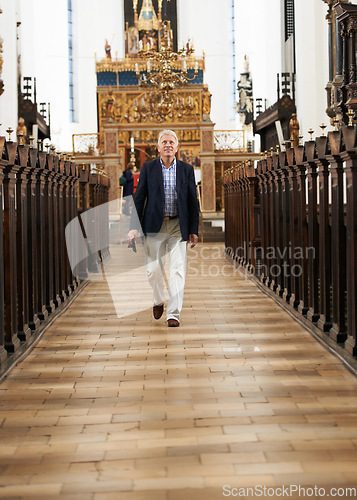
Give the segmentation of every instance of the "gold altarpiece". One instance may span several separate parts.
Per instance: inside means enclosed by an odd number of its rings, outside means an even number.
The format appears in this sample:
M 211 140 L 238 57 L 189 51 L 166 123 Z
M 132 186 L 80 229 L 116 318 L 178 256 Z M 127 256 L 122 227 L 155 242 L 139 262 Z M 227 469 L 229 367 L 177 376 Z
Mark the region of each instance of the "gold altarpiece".
M 186 48 L 181 49 L 180 54 L 170 51 L 169 69 L 174 77 L 182 72 L 187 76 L 187 81 L 183 84 L 172 86 L 169 91 L 163 90 L 163 85 L 155 87 L 149 83 L 150 75 L 155 74 L 159 77 L 166 72 L 167 62 L 164 67 L 157 62 L 160 52 L 167 50 L 170 45 L 170 22 L 166 23 L 166 39 L 163 34 L 164 24 L 159 10 L 156 23 L 152 13 L 150 24 L 146 24 L 135 11 L 136 26 L 126 28 L 126 56 L 122 59 L 112 58 L 110 52 L 106 51 L 106 58 L 96 62 L 99 151 L 103 158 L 104 167 L 111 179 L 110 200 L 117 199 L 119 194 L 119 178 L 130 159 L 134 140 L 135 165 L 139 171 L 144 162 L 156 157 L 156 145 L 159 132 L 163 129 L 169 128 L 175 131 L 179 139 L 178 158 L 191 164 L 199 173 L 201 188 L 201 209 L 206 212 L 216 211 L 215 196 L 215 166 L 213 133 L 214 125 L 210 118 L 210 92 L 204 82 L 204 57 L 195 57 L 188 41 Z M 151 0 L 145 0 L 145 8 L 153 11 Z M 170 104 L 162 107 L 163 95 L 166 100 L 169 95 Z M 145 19 L 151 18 L 146 14 Z M 137 51 L 133 50 L 137 45 Z

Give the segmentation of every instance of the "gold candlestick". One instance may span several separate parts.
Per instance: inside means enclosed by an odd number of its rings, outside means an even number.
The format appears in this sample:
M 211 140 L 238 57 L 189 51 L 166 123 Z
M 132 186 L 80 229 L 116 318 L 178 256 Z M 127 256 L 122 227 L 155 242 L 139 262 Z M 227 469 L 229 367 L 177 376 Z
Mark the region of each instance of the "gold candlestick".
M 308 132 L 310 135 L 310 141 L 313 141 L 312 134 L 313 136 L 314 131 L 311 127 L 308 131 Z
M 326 126 L 323 122 L 320 126 L 320 127 L 322 130 L 322 136 L 326 135 L 324 133 L 324 131 L 326 127 Z
M 24 145 L 23 139 L 24 140 L 23 136 L 23 132 L 21 131 L 20 131 L 17 137 L 18 137 L 18 145 Z
M 14 130 L 10 127 L 5 131 L 9 134 L 9 138 L 8 141 L 11 142 L 12 142 L 11 139 L 11 135 L 13 131 Z
M 353 109 L 350 108 L 347 113 L 349 119 L 348 126 L 353 126 L 353 116 L 354 112 Z

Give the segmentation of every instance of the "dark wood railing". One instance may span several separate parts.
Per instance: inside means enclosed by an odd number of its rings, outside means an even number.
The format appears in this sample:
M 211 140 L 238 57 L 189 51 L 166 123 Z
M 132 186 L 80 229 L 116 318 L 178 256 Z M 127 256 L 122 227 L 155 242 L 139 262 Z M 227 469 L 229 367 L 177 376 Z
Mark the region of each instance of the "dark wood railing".
M 357 356 L 357 145 L 356 126 L 343 126 L 341 130 L 329 132 L 327 136 L 319 137 L 300 146 L 292 147 L 287 143 L 286 151 L 273 154 L 257 162 L 256 168 L 246 163 L 226 172 L 224 178 L 226 217 L 226 255 L 235 263 L 241 266 L 266 290 L 332 348 L 350 360 Z
M 63 156 L 44 152 L 26 145 L 21 145 L 0 137 L 0 317 L 0 375 L 4 374 L 20 356 L 36 339 L 53 317 L 69 303 L 69 298 L 77 293 L 86 278 L 91 256 L 81 262 L 73 274 L 67 254 L 65 232 L 67 224 L 85 210 L 105 203 L 108 199 L 109 180 L 104 175 L 92 174 L 85 170 L 80 171 L 77 165 Z M 100 231 L 105 232 L 109 222 L 103 220 Z M 103 252 L 108 255 L 108 245 L 103 244 Z

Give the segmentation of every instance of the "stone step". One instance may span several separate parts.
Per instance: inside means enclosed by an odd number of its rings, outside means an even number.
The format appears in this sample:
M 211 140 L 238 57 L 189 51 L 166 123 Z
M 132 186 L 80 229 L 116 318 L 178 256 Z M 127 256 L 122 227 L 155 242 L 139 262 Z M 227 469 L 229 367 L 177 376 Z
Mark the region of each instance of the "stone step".
M 225 234 L 222 226 L 222 222 L 214 220 L 214 221 L 205 219 L 207 220 L 203 220 L 203 242 L 225 242 Z M 199 233 L 199 241 L 201 240 L 201 236 Z M 199 228 L 200 233 L 201 228 Z

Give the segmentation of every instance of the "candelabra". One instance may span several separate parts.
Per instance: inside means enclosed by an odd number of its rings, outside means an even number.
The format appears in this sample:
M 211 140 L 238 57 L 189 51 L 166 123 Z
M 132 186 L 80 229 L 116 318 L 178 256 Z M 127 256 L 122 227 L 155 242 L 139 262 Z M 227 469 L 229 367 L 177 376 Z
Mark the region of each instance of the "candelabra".
M 194 80 L 198 74 L 198 61 L 195 61 L 195 67 L 193 75 L 189 76 L 187 68 L 187 57 L 192 55 L 194 51 L 193 47 L 188 46 L 179 50 L 178 52 L 174 52 L 171 47 L 171 40 L 169 26 L 167 22 L 163 22 L 163 29 L 164 34 L 161 42 L 161 46 L 158 52 L 151 50 L 145 51 L 141 50 L 138 55 L 142 58 L 146 58 L 146 71 L 140 72 L 138 62 L 135 67 L 139 85 L 149 88 L 151 95 L 149 99 L 149 109 L 154 103 L 155 112 L 165 116 L 175 109 L 179 103 L 179 95 L 173 90 L 185 86 L 189 82 Z

